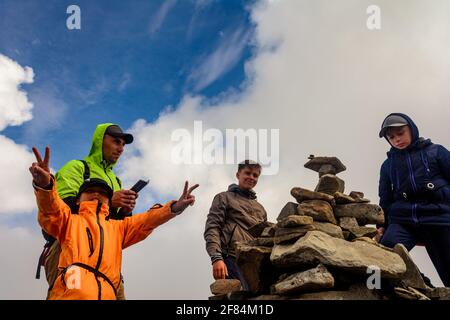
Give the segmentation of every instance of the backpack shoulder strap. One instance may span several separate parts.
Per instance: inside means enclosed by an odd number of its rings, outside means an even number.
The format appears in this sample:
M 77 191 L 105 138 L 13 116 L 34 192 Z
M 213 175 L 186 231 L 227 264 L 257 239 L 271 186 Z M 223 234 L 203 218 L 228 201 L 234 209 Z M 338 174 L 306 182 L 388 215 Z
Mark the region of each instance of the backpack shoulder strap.
M 84 166 L 83 181 L 88 180 L 90 177 L 90 169 L 86 161 L 84 160 L 78 160 L 82 162 Z

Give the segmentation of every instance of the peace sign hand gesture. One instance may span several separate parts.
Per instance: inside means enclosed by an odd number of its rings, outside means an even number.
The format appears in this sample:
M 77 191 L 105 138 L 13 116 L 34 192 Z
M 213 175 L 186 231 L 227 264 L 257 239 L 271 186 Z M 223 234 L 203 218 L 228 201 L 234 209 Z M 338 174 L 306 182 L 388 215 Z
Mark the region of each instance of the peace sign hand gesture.
M 50 150 L 48 146 L 46 146 L 44 159 L 43 161 L 39 152 L 36 147 L 32 148 L 33 152 L 35 155 L 37 162 L 33 162 L 29 170 L 33 177 L 33 181 L 36 186 L 43 188 L 49 185 L 51 181 L 50 169 L 49 168 Z
M 172 211 L 177 214 L 179 214 L 185 210 L 189 205 L 193 205 L 195 201 L 195 196 L 191 195 L 191 192 L 196 189 L 199 185 L 200 184 L 195 184 L 195 185 L 189 188 L 188 187 L 188 181 L 185 182 L 183 193 L 179 199 L 179 200 L 172 205 Z

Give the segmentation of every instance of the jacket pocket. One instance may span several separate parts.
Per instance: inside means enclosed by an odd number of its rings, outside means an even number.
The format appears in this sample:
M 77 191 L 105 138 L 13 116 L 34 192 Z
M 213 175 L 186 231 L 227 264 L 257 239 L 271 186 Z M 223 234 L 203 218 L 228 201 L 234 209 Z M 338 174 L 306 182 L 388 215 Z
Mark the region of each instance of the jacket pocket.
M 94 248 L 92 235 L 88 227 L 86 227 L 86 231 L 88 239 L 90 253 L 89 256 L 90 258 L 94 252 Z

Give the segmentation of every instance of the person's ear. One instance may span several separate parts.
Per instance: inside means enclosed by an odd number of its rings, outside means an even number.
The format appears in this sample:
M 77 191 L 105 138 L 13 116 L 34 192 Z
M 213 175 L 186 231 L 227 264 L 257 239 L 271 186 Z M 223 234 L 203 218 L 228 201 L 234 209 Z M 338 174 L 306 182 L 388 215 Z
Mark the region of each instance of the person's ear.
M 239 171 L 237 171 L 236 173 L 236 177 L 239 181 Z
M 76 203 L 77 206 L 81 205 L 80 204 L 80 198 L 77 198 Z

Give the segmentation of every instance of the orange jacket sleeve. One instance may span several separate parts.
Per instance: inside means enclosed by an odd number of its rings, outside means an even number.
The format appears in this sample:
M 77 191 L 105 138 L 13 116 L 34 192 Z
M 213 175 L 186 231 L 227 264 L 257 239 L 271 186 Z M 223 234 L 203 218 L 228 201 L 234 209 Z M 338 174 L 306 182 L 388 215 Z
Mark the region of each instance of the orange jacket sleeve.
M 55 179 L 52 177 L 52 190 L 46 190 L 35 186 L 35 193 L 38 209 L 38 221 L 43 230 L 61 242 L 62 240 L 63 242 L 66 229 L 71 213 L 70 208 L 60 198 L 57 192 Z
M 176 201 L 171 201 L 163 205 L 155 205 L 146 212 L 138 214 L 128 217 L 123 220 L 124 230 L 124 234 L 122 246 L 124 249 L 138 242 L 143 240 L 157 227 L 165 223 L 176 216 L 171 210 L 171 205 Z

